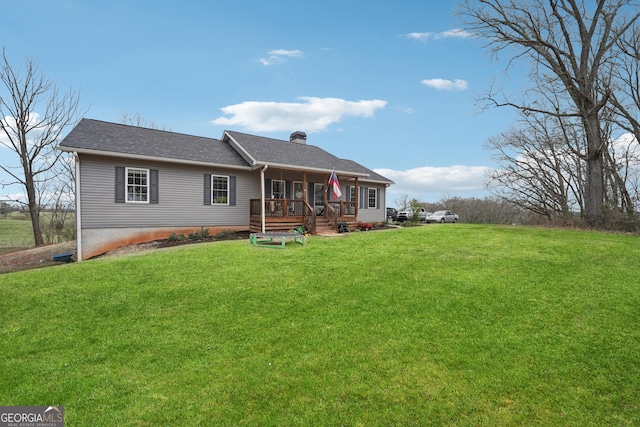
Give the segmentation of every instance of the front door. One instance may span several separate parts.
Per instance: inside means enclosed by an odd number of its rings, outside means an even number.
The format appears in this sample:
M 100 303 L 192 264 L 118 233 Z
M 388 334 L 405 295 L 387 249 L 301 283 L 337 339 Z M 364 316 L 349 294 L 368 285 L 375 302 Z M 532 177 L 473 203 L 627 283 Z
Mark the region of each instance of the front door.
M 324 184 L 314 183 L 313 201 L 313 205 L 316 209 L 316 213 L 320 215 L 322 213 L 324 205 Z

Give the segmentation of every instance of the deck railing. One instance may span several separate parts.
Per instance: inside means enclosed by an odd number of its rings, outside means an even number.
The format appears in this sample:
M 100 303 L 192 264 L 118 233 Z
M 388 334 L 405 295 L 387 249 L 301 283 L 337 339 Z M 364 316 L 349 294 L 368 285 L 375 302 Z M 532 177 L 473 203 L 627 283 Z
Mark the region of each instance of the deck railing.
M 291 217 L 303 217 L 303 207 L 304 201 L 299 199 L 265 199 L 265 216 L 268 217 L 278 218 Z M 261 207 L 261 199 L 250 199 L 250 215 L 253 216 L 262 214 Z
M 356 202 L 338 201 L 328 201 L 327 204 L 331 206 L 335 210 L 337 218 L 352 217 L 356 217 Z
M 337 210 L 329 203 L 325 202 L 324 207 L 324 215 L 327 219 L 329 222 L 330 227 L 335 230 L 337 227 L 339 208 Z
M 316 217 L 321 216 L 327 218 L 332 229 L 336 229 L 338 222 L 356 218 L 356 202 L 332 201 L 325 202 L 323 206 L 313 207 L 305 200 L 297 199 L 266 199 L 264 202 L 264 210 L 265 218 L 267 223 L 287 223 L 296 222 L 304 226 L 306 230 L 314 233 L 316 229 Z M 261 199 L 250 199 L 250 216 L 259 218 L 262 214 L 262 203 Z
M 265 216 L 273 218 L 296 217 L 301 217 L 311 215 L 314 209 L 306 201 L 299 199 L 265 199 Z M 319 216 L 335 215 L 336 218 L 356 217 L 356 202 L 338 201 L 328 201 L 323 208 L 319 208 Z M 261 199 L 250 199 L 250 216 L 261 216 Z M 305 212 L 305 205 L 309 206 L 309 212 Z
M 310 205 L 310 204 L 303 200 L 303 225 L 305 229 L 315 234 L 316 226 L 316 216 L 314 210 Z

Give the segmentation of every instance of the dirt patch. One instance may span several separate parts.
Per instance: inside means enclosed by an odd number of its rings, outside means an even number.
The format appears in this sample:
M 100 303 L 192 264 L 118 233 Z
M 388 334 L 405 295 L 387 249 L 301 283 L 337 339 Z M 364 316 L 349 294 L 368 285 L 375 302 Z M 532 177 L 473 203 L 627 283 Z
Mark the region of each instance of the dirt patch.
M 8 253 L 0 256 L 0 274 L 58 265 L 65 263 L 52 260 L 53 255 L 58 254 L 76 251 L 76 242 L 72 241 L 64 243 L 49 245 Z M 174 241 L 162 240 L 130 245 L 124 246 L 99 256 L 100 257 L 108 257 L 119 256 L 164 248 L 169 247 L 233 239 L 248 239 L 249 235 L 248 231 L 244 232 L 235 232 L 224 238 L 209 237 L 202 240 L 192 240 L 188 239 L 180 241 Z M 76 256 L 73 255 L 70 262 L 76 262 Z
M 74 252 L 76 249 L 76 241 L 43 246 L 14 252 L 0 256 L 0 274 L 5 273 L 45 267 L 62 264 L 64 264 L 53 260 L 52 255 L 69 252 Z M 71 259 L 75 261 L 75 254 Z

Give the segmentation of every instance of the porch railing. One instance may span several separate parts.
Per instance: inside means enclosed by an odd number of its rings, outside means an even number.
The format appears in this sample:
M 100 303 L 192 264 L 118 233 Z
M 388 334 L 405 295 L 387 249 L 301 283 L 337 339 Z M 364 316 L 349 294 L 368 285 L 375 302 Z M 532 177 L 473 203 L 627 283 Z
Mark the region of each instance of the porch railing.
M 352 217 L 356 217 L 356 202 L 338 201 L 328 201 L 327 204 L 331 206 L 335 210 L 337 218 Z
M 299 199 L 265 199 L 265 217 L 275 217 L 279 218 L 288 217 L 302 217 L 303 215 L 304 201 Z M 262 215 L 261 206 L 261 199 L 250 199 L 250 215 Z
M 314 209 L 310 205 L 310 204 L 303 200 L 303 225 L 306 230 L 313 232 L 315 232 L 316 228 L 316 215 Z
M 324 214 L 327 219 L 329 222 L 330 227 L 335 230 L 337 227 L 339 209 L 337 210 L 329 203 L 325 202 L 324 205 Z
M 315 210 L 306 201 L 299 199 L 265 199 L 265 216 L 277 218 L 286 217 L 300 217 L 312 215 Z M 329 201 L 325 203 L 324 209 L 320 209 L 322 216 L 327 216 L 330 211 L 332 215 L 334 211 L 336 218 L 355 217 L 356 213 L 356 202 L 338 201 Z M 261 215 L 261 199 L 250 199 L 250 215 L 255 216 Z M 304 208 L 306 204 L 308 211 Z
M 295 221 L 304 226 L 307 231 L 315 232 L 317 223 L 316 220 L 317 216 L 323 216 L 329 221 L 331 228 L 336 229 L 338 222 L 351 218 L 356 219 L 356 202 L 336 201 L 326 201 L 323 206 L 317 207 L 311 206 L 307 201 L 300 199 L 266 199 L 264 202 L 264 209 L 265 217 L 268 222 L 290 223 Z M 250 199 L 250 215 L 253 217 L 259 217 L 262 213 L 262 203 L 261 199 Z

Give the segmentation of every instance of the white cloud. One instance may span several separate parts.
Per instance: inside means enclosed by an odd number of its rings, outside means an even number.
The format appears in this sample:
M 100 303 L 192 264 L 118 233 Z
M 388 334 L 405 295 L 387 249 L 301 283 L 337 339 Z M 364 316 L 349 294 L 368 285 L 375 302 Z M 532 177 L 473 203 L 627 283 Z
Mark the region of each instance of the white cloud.
M 407 38 L 416 40 L 421 41 L 428 41 L 426 40 L 432 39 L 435 33 L 429 32 L 413 32 L 403 35 Z
M 438 79 L 426 79 L 421 81 L 421 83 L 427 86 L 432 87 L 439 90 L 450 90 L 463 91 L 467 89 L 468 85 L 467 81 L 459 79 L 454 80 Z
M 389 194 L 407 194 L 422 201 L 426 197 L 441 196 L 447 194 L 466 193 L 480 193 L 484 191 L 485 172 L 491 168 L 483 166 L 474 166 L 455 165 L 446 167 L 431 167 L 427 166 L 406 170 L 374 169 L 374 171 L 396 182 L 389 189 Z M 392 201 L 387 199 L 388 204 Z
M 439 32 L 415 32 L 409 33 L 404 35 L 404 37 L 415 40 L 425 42 L 429 40 L 437 40 L 451 38 L 464 38 L 473 37 L 473 34 L 461 29 L 452 29 L 447 31 Z
M 25 193 L 24 192 L 22 193 L 18 193 L 2 194 L 2 196 L 0 196 L 0 200 L 1 199 L 5 201 L 9 201 L 11 202 L 20 201 L 26 203 L 27 201 L 27 197 Z
M 326 129 L 329 125 L 339 122 L 346 117 L 371 117 L 376 111 L 385 107 L 388 102 L 381 100 L 369 100 L 351 101 L 335 98 L 301 97 L 302 102 L 292 103 L 266 102 L 249 101 L 221 108 L 222 113 L 228 117 L 220 117 L 210 122 L 216 125 L 229 126 L 239 126 L 250 131 L 263 132 L 290 131 L 294 129 L 301 129 L 307 132 L 317 132 Z
M 46 130 L 46 125 L 39 125 L 40 118 L 40 114 L 36 112 L 30 113 L 27 121 L 27 125 L 30 130 L 27 136 L 27 144 L 32 147 L 33 143 L 33 136 L 37 136 L 41 133 Z M 12 116 L 6 116 L 0 119 L 4 128 L 8 129 L 15 143 L 19 140 L 16 131 L 18 127 L 15 118 Z M 12 150 L 13 150 L 11 143 L 5 132 L 0 132 L 0 144 Z
M 465 30 L 461 29 L 452 29 L 447 31 L 441 32 L 436 34 L 434 38 L 436 39 L 455 38 L 466 38 L 473 37 L 473 34 Z
M 300 57 L 304 54 L 299 50 L 294 50 L 276 49 L 268 52 L 269 57 L 265 58 L 260 58 L 259 60 L 263 65 L 268 66 L 283 62 L 285 58 L 295 58 Z

